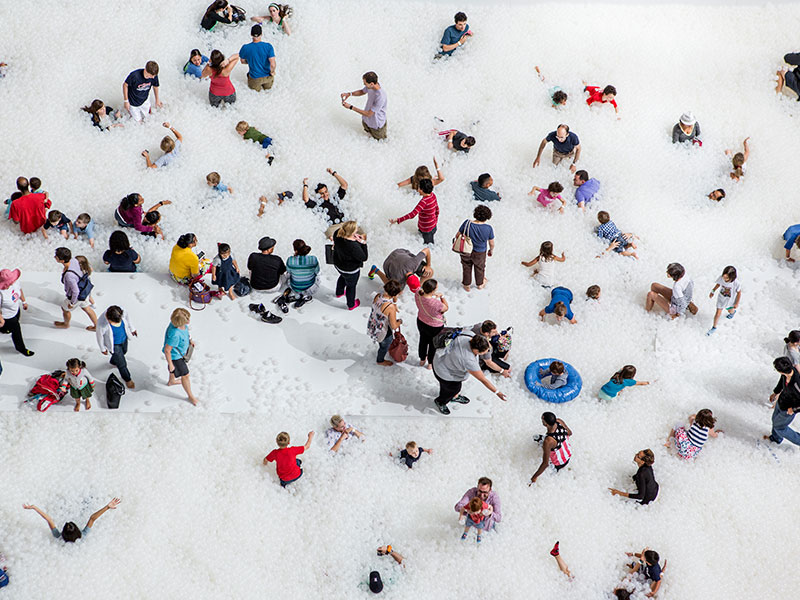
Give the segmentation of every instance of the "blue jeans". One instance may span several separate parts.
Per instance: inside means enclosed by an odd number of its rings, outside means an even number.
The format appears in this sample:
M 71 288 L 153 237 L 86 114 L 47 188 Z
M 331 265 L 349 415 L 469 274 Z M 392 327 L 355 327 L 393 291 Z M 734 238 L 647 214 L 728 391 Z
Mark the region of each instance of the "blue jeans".
M 385 361 L 388 350 L 393 340 L 393 333 L 390 327 L 387 331 L 387 334 L 383 341 L 379 343 L 377 355 L 377 362 L 380 363 Z
M 800 447 L 800 433 L 794 430 L 789 428 L 789 426 L 795 418 L 795 414 L 789 415 L 788 412 L 781 410 L 776 402 L 772 417 L 772 428 L 770 440 L 779 444 L 785 439 Z
M 121 376 L 124 381 L 127 382 L 131 381 L 131 376 L 127 366 L 126 355 L 128 346 L 128 341 L 126 338 L 122 344 L 115 344 L 113 353 L 110 360 L 110 363 L 118 368 Z

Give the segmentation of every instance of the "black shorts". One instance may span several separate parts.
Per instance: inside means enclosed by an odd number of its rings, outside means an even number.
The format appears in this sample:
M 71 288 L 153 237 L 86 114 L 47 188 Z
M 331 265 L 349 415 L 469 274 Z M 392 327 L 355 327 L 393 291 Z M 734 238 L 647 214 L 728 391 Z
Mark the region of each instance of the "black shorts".
M 174 369 L 173 374 L 174 378 L 179 378 L 189 374 L 188 366 L 184 358 L 179 359 L 173 359 L 172 361 Z

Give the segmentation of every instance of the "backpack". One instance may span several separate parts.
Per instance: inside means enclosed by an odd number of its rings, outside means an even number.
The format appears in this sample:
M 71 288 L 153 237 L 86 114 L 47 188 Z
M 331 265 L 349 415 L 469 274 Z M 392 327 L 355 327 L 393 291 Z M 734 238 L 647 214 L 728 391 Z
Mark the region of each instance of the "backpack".
M 204 310 L 206 304 L 210 303 L 212 299 L 212 295 L 210 287 L 200 277 L 190 282 L 189 286 L 189 305 L 192 310 Z M 193 302 L 201 305 L 201 308 L 195 308 L 192 304 Z
M 107 405 L 109 409 L 118 409 L 119 407 L 121 396 L 125 394 L 125 387 L 116 375 L 117 374 L 111 373 L 106 382 L 106 393 Z
M 468 335 L 466 334 L 462 334 L 463 328 L 459 327 L 444 327 L 440 332 L 435 335 L 432 341 L 434 348 L 438 349 L 442 349 L 449 345 L 451 341 L 460 335 Z
M 73 270 L 69 270 L 66 272 L 70 272 L 79 276 L 77 286 L 79 291 L 78 298 L 79 301 L 83 301 L 87 299 L 93 290 L 93 284 L 90 279 L 89 274 L 84 272 L 79 273 Z
M 29 400 L 37 400 L 37 411 L 44 412 L 51 406 L 60 402 L 66 393 L 66 388 L 62 386 L 63 371 L 55 371 L 54 373 L 41 375 L 28 393 Z
M 512 342 L 512 337 L 513 327 L 509 326 L 508 328 L 503 330 L 498 334 L 491 338 L 491 343 L 495 351 L 501 354 L 506 353 L 510 350 Z
M 239 281 L 233 286 L 233 290 L 234 294 L 238 297 L 242 297 L 250 294 L 252 288 L 248 277 L 241 277 Z

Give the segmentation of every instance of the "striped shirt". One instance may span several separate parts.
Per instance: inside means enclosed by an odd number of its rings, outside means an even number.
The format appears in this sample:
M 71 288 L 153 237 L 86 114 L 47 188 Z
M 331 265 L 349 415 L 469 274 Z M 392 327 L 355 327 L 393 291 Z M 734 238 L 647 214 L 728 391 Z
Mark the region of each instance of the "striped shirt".
M 287 269 L 290 279 L 290 286 L 293 291 L 303 291 L 309 289 L 315 282 L 320 269 L 318 259 L 314 256 L 307 255 L 303 256 L 292 256 L 287 259 L 286 264 Z
M 692 444 L 701 449 L 708 438 L 708 433 L 709 429 L 704 427 L 699 426 L 696 422 L 693 422 L 687 433 L 689 439 Z
M 569 437 L 565 428 L 559 424 L 557 427 L 555 432 L 546 434 L 551 437 L 552 437 L 556 440 L 557 444 L 550 452 L 550 462 L 555 466 L 559 466 L 567 463 L 571 457 L 571 449 L 568 441 Z
M 428 196 L 423 197 L 411 212 L 397 219 L 398 224 L 419 215 L 418 224 L 418 228 L 420 232 L 429 232 L 436 228 L 438 220 L 439 210 L 436 194 L 432 193 Z

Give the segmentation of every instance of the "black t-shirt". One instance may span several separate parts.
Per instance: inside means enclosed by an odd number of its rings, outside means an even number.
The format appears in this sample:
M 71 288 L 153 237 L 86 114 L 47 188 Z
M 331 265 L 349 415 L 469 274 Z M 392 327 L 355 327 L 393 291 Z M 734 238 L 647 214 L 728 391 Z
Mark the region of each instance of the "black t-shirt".
M 274 288 L 279 284 L 281 275 L 286 272 L 286 267 L 283 260 L 279 257 L 271 254 L 251 253 L 248 259 L 247 267 L 251 272 L 250 282 L 253 289 L 260 290 L 266 290 Z
M 109 263 L 109 272 L 136 272 L 137 268 L 133 262 L 139 258 L 138 254 L 135 250 L 131 249 L 126 250 L 119 254 L 110 250 L 105 251 L 103 257 L 103 261 Z
M 787 411 L 790 407 L 794 410 L 800 409 L 800 376 L 794 368 L 792 374 L 789 384 L 787 385 L 785 380 L 785 376 L 781 374 L 778 384 L 772 392 L 779 394 L 778 403 L 780 410 Z
M 629 495 L 629 498 L 640 500 L 641 504 L 645 505 L 655 500 L 658 494 L 659 486 L 654 477 L 654 473 L 652 467 L 647 465 L 642 465 L 633 477 L 633 479 L 637 487 L 637 493 Z
M 469 153 L 470 148 L 466 146 L 462 147 L 462 142 L 469 136 L 459 131 L 453 136 L 452 141 L 454 150 Z
M 410 455 L 406 449 L 403 449 L 400 454 L 400 457 L 405 463 L 408 468 L 413 468 L 414 463 L 418 461 L 421 457 L 424 451 L 423 447 L 418 447 L 419 453 L 416 458 Z
M 223 16 L 214 11 L 210 13 L 205 15 L 201 21 L 201 27 L 207 30 L 211 30 L 217 23 L 230 24 L 231 20 L 226 17 L 228 16 Z
M 344 221 L 344 214 L 340 207 L 329 198 L 329 199 L 319 203 L 313 199 L 309 199 L 306 205 L 308 208 L 313 209 L 318 207 L 326 212 L 326 217 L 329 223 L 332 224 L 338 223 Z M 347 191 L 340 186 L 336 193 L 340 201 L 344 199 Z
M 152 86 L 159 87 L 159 81 L 158 76 L 147 79 L 144 75 L 144 69 L 139 69 L 131 72 L 124 82 L 128 85 L 128 99 L 131 106 L 141 106 L 148 98 Z

